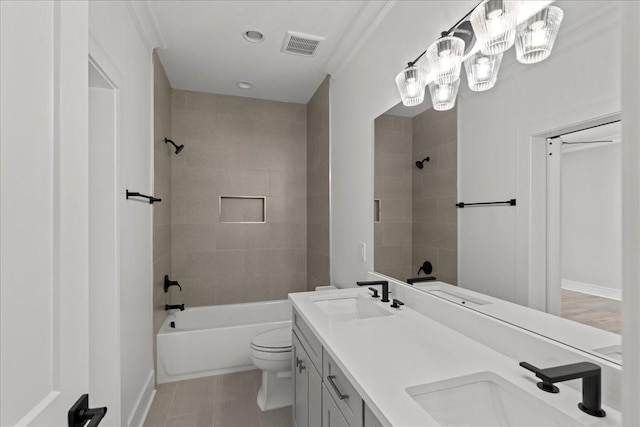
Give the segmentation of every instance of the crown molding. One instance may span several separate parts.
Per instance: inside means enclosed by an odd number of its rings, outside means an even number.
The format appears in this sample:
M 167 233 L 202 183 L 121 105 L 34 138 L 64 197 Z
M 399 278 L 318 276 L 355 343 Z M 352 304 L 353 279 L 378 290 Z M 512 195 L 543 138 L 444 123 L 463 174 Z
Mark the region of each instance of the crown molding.
M 124 2 L 125 6 L 129 13 L 140 36 L 148 51 L 152 51 L 156 48 L 164 48 L 165 44 L 158 27 L 157 20 L 147 0 L 142 1 L 126 0 Z
M 337 74 L 347 66 L 373 33 L 396 3 L 398 0 L 389 0 L 385 2 L 376 2 L 370 1 L 364 2 L 355 15 L 349 29 L 343 36 L 340 41 L 340 45 L 324 66 L 324 72 L 331 75 Z

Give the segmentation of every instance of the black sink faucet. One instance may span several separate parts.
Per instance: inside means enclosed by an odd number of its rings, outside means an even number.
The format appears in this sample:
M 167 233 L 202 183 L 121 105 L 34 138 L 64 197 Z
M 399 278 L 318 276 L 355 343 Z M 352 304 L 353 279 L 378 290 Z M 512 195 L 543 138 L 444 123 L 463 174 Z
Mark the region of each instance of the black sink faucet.
M 381 302 L 389 302 L 389 286 L 388 281 L 360 281 L 356 282 L 358 286 L 368 286 L 381 285 L 382 287 L 382 297 Z
M 607 414 L 601 407 L 601 369 L 598 365 L 588 362 L 583 362 L 543 369 L 538 368 L 526 362 L 520 362 L 519 365 L 532 372 L 543 381 L 537 384 L 539 388 L 547 392 L 554 393 L 558 393 L 559 389 L 553 384 L 559 382 L 575 379 L 582 378 L 582 402 L 577 405 L 582 411 L 590 415 L 598 417 L 603 417 Z
M 180 311 L 184 311 L 184 308 L 185 310 L 184 304 L 169 305 L 167 303 L 165 306 L 165 311 L 176 309 L 179 309 Z

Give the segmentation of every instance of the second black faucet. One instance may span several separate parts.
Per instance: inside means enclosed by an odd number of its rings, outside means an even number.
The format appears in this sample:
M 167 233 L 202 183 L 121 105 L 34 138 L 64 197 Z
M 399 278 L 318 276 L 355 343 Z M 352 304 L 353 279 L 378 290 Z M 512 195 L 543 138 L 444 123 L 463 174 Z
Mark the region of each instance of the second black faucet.
M 381 285 L 382 287 L 382 297 L 381 302 L 389 302 L 389 286 L 388 281 L 360 281 L 356 282 L 358 286 L 366 286 Z

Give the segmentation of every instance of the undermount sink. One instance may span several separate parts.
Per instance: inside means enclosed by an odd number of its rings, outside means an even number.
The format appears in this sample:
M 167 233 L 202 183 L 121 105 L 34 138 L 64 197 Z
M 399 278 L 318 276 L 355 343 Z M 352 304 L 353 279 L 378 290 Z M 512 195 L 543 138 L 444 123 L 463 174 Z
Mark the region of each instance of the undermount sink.
M 582 425 L 575 420 L 540 400 L 501 377 L 491 372 L 483 372 L 475 374 L 407 388 L 406 392 L 436 421 L 443 426 L 559 426 L 565 427 Z M 535 391 L 540 391 L 535 387 Z
M 391 313 L 362 297 L 361 295 L 341 298 L 321 299 L 313 301 L 317 307 L 327 316 L 334 320 L 343 321 L 350 320 L 363 319 L 375 317 L 392 315 Z

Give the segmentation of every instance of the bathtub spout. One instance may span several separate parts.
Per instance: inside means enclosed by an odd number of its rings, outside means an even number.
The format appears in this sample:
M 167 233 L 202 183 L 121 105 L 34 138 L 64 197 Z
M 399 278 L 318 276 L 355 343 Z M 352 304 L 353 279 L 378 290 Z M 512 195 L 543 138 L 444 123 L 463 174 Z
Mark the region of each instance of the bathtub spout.
M 184 308 L 185 310 L 184 304 L 169 305 L 167 304 L 166 303 L 165 308 L 166 311 L 175 309 L 179 309 L 180 311 L 184 311 Z

